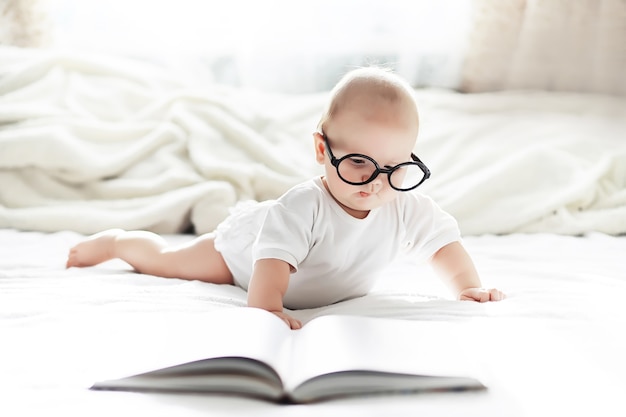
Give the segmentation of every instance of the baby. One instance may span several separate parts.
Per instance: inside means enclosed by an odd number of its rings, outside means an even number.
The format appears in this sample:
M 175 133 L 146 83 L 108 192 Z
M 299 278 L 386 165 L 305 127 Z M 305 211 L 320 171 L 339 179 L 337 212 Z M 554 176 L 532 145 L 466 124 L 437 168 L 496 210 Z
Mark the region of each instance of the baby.
M 301 328 L 301 322 L 283 311 L 284 307 L 291 309 L 314 308 L 365 295 L 373 286 L 379 272 L 400 255 L 408 255 L 420 260 L 427 260 L 459 300 L 498 301 L 505 297 L 498 289 L 483 289 L 477 272 L 470 257 L 460 242 L 460 232 L 454 218 L 440 209 L 430 198 L 412 191 L 429 177 L 430 171 L 412 152 L 415 146 L 419 124 L 417 108 L 410 86 L 391 72 L 377 68 L 361 68 L 347 73 L 335 87 L 313 137 L 316 162 L 324 166 L 324 174 L 294 187 L 276 200 L 239 205 L 230 216 L 211 233 L 203 235 L 182 246 L 169 247 L 163 238 L 151 232 L 114 230 L 98 233 L 70 250 L 67 267 L 91 266 L 114 258 L 125 260 L 139 273 L 222 284 L 234 284 L 248 291 L 248 306 L 269 310 L 282 319 L 293 329 Z

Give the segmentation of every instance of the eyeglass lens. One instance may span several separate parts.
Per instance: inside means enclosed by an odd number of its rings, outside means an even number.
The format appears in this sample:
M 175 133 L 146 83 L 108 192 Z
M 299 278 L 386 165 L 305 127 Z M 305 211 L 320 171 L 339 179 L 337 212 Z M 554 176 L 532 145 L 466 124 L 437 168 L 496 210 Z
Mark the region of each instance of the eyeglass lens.
M 368 182 L 377 172 L 376 166 L 372 160 L 355 156 L 346 158 L 341 160 L 337 167 L 338 175 L 345 181 L 356 184 L 363 184 Z M 411 163 L 404 163 L 397 166 L 389 175 L 389 181 L 392 186 L 399 189 L 410 189 L 414 187 L 422 181 L 425 175 L 421 168 L 417 164 Z

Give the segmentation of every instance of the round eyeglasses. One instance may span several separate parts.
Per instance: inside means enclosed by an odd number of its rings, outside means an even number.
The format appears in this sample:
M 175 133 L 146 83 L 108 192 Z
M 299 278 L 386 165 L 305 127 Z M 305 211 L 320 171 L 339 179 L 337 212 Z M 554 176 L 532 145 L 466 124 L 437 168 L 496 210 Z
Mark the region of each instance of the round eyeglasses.
M 352 153 L 339 158 L 334 156 L 328 142 L 328 137 L 322 132 L 321 134 L 324 140 L 331 164 L 336 168 L 339 178 L 350 185 L 362 185 L 367 184 L 374 180 L 380 173 L 387 174 L 388 181 L 391 187 L 398 191 L 410 191 L 416 188 L 430 177 L 430 171 L 422 161 L 415 155 L 411 153 L 411 160 L 394 166 L 386 166 L 382 169 L 375 160 L 367 155 Z

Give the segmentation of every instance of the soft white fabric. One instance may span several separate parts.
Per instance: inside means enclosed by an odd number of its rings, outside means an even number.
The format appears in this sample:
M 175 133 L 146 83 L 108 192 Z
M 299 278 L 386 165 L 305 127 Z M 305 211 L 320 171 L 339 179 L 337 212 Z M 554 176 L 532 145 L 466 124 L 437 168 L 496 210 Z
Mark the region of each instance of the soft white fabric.
M 626 340 L 621 336 L 626 326 L 626 263 L 626 238 L 595 234 L 578 237 L 537 234 L 467 236 L 463 241 L 475 262 L 485 286 L 502 288 L 509 297 L 502 302 L 483 304 L 455 301 L 427 265 L 397 264 L 391 267 L 369 295 L 320 308 L 292 311 L 293 315 L 306 322 L 319 315 L 340 314 L 455 323 L 471 328 L 473 337 L 457 348 L 472 357 L 471 364 L 488 388 L 486 392 L 433 393 L 348 399 L 294 407 L 235 397 L 212 395 L 139 394 L 115 392 L 94 392 L 87 389 L 94 381 L 130 374 L 147 362 L 162 361 L 177 354 L 179 346 L 199 352 L 212 336 L 204 331 L 211 314 L 245 306 L 246 294 L 241 288 L 135 274 L 122 261 L 112 261 L 93 268 L 64 270 L 67 250 L 84 237 L 72 232 L 40 233 L 0 230 L 0 391 L 0 416 L 171 416 L 186 417 L 207 416 L 334 416 L 353 417 L 374 416 L 491 417 L 514 416 L 525 417 L 584 416 L 623 417 L 626 413 L 624 402 L 626 363 Z M 165 236 L 172 244 L 187 241 L 193 236 Z
M 463 234 L 530 232 L 545 232 L 577 234 L 593 231 L 615 234 L 626 233 L 626 99 L 598 95 L 534 92 L 507 92 L 483 94 L 460 94 L 430 91 L 417 95 L 421 108 L 421 130 L 416 153 L 431 169 L 433 176 L 420 187 L 420 191 L 431 195 L 440 206 L 457 218 Z
M 292 186 L 321 172 L 313 157 L 312 136 L 327 94 L 293 96 L 262 94 L 209 85 L 191 85 L 147 63 L 113 58 L 0 47 L 0 226 L 43 231 L 73 230 L 88 234 L 112 227 L 174 232 L 193 226 L 198 233 L 212 231 L 238 200 L 276 198 Z M 532 92 L 511 92 L 465 95 L 443 90 L 416 90 L 421 117 L 420 134 L 415 151 L 432 171 L 432 177 L 419 188 L 457 219 L 463 234 L 530 232 L 584 233 L 592 230 L 613 234 L 626 233 L 626 98 L 593 95 Z
M 290 264 L 294 270 L 290 277 L 289 286 L 283 300 L 287 308 L 314 308 L 365 295 L 375 284 L 382 270 L 403 254 L 415 261 L 423 261 L 429 258 L 439 249 L 447 244 L 461 239 L 455 219 L 440 209 L 430 198 L 418 194 L 400 193 L 394 201 L 371 211 L 365 219 L 358 219 L 347 214 L 336 202 L 323 185 L 321 178 L 317 177 L 293 188 L 277 200 L 244 207 L 238 210 L 217 229 L 215 244 L 233 273 L 237 284 L 247 290 L 253 267 L 256 260 L 269 258 L 280 259 Z
M 216 86 L 190 88 L 181 80 L 174 79 L 145 63 L 58 53 L 4 49 L 0 54 L 0 122 L 4 128 L 0 132 L 0 226 L 50 231 L 69 229 L 88 233 L 111 227 L 138 228 L 167 232 L 185 230 L 191 223 L 200 231 L 211 231 L 227 214 L 227 209 L 240 199 L 263 199 L 276 197 L 293 185 L 317 172 L 313 160 L 292 131 L 301 116 L 306 118 L 312 105 L 318 114 L 321 102 L 310 96 L 306 102 L 296 98 L 279 102 L 272 95 L 259 96 Z M 312 131 L 314 124 L 311 120 L 307 128 L 295 131 Z
M 36 47 L 46 45 L 51 42 L 52 26 L 49 17 L 46 13 L 48 9 L 45 1 L 39 0 L 5 0 L 0 3 L 0 45 L 11 45 L 23 47 Z
M 463 69 L 461 87 L 466 92 L 479 92 L 499 90 L 526 89 L 599 93 L 626 96 L 626 79 L 623 74 L 626 66 L 626 49 L 623 44 L 626 37 L 626 3 L 622 0 L 545 1 L 539 0 L 474 0 L 473 27 L 468 37 L 468 46 Z

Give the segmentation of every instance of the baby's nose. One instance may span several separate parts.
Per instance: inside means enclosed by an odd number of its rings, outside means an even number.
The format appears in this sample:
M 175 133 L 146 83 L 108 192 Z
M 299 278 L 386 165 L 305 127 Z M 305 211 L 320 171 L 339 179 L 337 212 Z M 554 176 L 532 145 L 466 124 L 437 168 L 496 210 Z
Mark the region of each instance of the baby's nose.
M 369 183 L 370 187 L 370 192 L 374 193 L 375 192 L 379 191 L 382 188 L 383 184 L 381 176 L 379 174 L 373 181 Z

